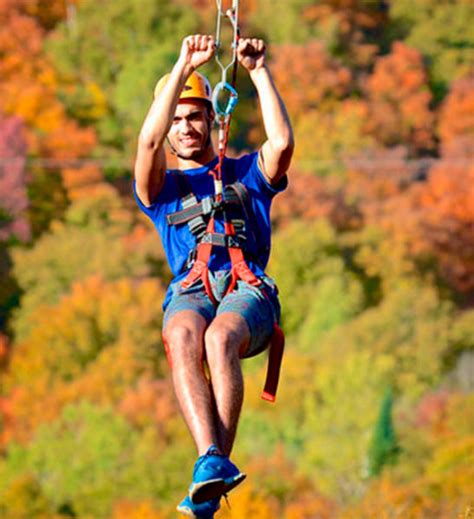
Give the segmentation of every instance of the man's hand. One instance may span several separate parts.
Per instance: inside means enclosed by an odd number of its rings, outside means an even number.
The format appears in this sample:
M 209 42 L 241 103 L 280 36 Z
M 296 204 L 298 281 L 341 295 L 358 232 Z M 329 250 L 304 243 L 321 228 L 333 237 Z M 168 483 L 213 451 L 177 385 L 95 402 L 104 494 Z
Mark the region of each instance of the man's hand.
M 180 59 L 187 65 L 191 66 L 194 70 L 210 60 L 214 54 L 215 50 L 215 45 L 214 38 L 209 35 L 197 35 L 186 36 L 183 41 L 180 54 Z
M 239 40 L 237 52 L 238 61 L 241 65 L 250 72 L 250 71 L 261 68 L 265 65 L 265 51 L 266 49 L 264 41 L 260 39 L 250 38 L 243 38 Z

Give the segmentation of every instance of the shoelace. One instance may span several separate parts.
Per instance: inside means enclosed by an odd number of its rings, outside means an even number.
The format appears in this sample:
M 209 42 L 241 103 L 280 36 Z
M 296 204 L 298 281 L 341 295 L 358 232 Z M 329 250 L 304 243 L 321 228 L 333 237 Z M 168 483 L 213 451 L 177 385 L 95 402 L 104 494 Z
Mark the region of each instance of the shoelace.
M 193 472 L 193 476 L 208 456 L 222 456 L 217 449 L 218 448 L 209 448 L 207 452 L 198 459 L 196 463 Z
M 224 493 L 223 496 L 225 500 L 227 506 L 229 510 L 231 510 L 231 506 L 228 498 L 228 494 L 226 493 Z

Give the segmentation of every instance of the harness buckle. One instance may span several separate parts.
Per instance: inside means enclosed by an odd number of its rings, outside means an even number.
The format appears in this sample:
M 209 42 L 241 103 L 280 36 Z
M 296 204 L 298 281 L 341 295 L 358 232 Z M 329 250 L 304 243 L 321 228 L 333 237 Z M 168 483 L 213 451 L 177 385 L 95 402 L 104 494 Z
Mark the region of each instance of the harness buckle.
M 203 215 L 206 215 L 211 213 L 214 208 L 214 204 L 212 198 L 213 197 L 206 197 L 201 201 L 202 207 Z
M 202 237 L 200 241 L 200 243 L 205 243 L 212 244 L 212 238 L 213 234 L 209 232 L 206 232 Z
M 241 248 L 241 246 L 239 240 L 233 235 L 227 235 L 226 238 L 226 246 L 228 247 L 237 248 Z

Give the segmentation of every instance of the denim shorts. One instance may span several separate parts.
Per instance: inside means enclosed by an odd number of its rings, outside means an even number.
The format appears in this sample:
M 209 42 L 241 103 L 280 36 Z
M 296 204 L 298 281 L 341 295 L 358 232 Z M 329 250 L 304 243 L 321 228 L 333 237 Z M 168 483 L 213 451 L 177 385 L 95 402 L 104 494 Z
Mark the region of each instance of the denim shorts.
M 280 320 L 280 305 L 278 299 L 278 292 L 274 282 L 268 275 L 259 276 L 263 283 L 260 287 L 255 287 L 241 280 L 238 281 L 236 286 L 232 292 L 225 295 L 231 279 L 230 271 L 226 271 L 209 272 L 209 279 L 213 294 L 217 302 L 216 307 L 206 293 L 202 280 L 198 281 L 190 287 L 185 289 L 178 282 L 172 285 L 172 295 L 164 313 L 163 324 L 163 329 L 170 317 L 183 310 L 191 310 L 200 314 L 206 321 L 209 326 L 215 316 L 225 312 L 232 312 L 237 313 L 245 319 L 250 332 L 250 344 L 244 356 L 251 357 L 265 350 L 272 335 L 274 324 Z

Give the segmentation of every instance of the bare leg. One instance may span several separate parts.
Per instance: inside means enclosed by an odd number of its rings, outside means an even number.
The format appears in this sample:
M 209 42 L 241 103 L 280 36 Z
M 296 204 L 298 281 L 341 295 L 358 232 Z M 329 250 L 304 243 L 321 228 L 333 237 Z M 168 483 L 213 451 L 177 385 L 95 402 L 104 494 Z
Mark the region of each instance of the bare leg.
M 204 318 L 196 312 L 186 310 L 173 315 L 168 322 L 164 331 L 164 335 L 169 347 L 172 366 L 172 377 L 175 393 L 183 416 L 196 445 L 199 455 L 203 455 L 211 444 L 218 444 L 218 435 L 216 431 L 214 415 L 215 411 L 209 385 L 203 369 L 203 337 L 207 324 Z
M 216 425 L 218 440 L 218 444 L 225 455 L 229 456 L 234 442 L 243 399 L 244 386 L 240 360 L 240 354 L 248 345 L 250 338 L 250 333 L 245 319 L 237 313 L 227 312 L 219 315 L 215 318 L 205 333 L 205 345 L 207 360 L 211 376 L 211 386 L 215 402 L 216 412 Z

